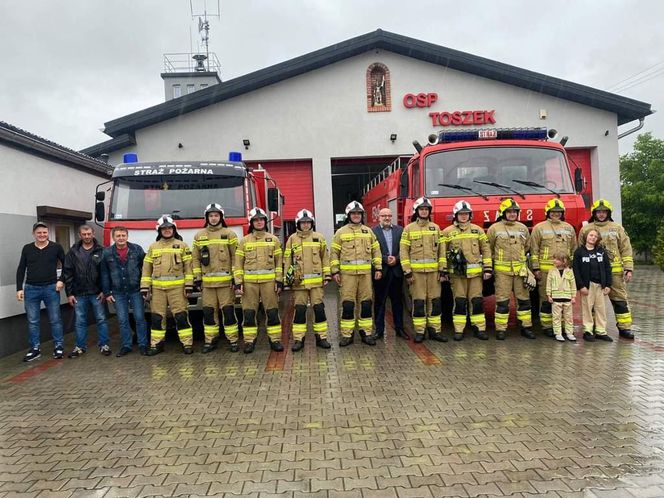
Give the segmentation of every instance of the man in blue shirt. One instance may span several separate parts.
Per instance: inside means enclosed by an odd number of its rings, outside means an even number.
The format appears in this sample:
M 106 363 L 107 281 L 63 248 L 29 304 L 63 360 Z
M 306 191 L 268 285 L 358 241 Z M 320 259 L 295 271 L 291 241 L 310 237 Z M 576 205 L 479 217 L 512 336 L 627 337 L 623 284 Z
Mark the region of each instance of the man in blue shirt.
M 390 209 L 384 208 L 379 211 L 379 224 L 373 228 L 381 249 L 382 261 L 382 280 L 374 280 L 375 302 L 374 306 L 375 326 L 375 338 L 380 340 L 384 337 L 386 301 L 389 296 L 391 302 L 393 319 L 396 335 L 405 339 L 410 337 L 404 332 L 403 317 L 403 273 L 399 256 L 401 235 L 404 227 L 392 224 L 392 213 Z
M 140 283 L 143 261 L 145 253 L 141 246 L 128 242 L 128 228 L 118 226 L 112 229 L 113 245 L 104 249 L 102 264 L 102 288 L 108 303 L 114 303 L 121 335 L 122 345 L 116 356 L 120 357 L 126 355 L 132 351 L 132 332 L 129 321 L 129 307 L 132 307 L 135 321 L 140 355 L 146 355 L 148 350 L 147 339 L 147 329 L 144 311 L 144 301 L 140 292 Z

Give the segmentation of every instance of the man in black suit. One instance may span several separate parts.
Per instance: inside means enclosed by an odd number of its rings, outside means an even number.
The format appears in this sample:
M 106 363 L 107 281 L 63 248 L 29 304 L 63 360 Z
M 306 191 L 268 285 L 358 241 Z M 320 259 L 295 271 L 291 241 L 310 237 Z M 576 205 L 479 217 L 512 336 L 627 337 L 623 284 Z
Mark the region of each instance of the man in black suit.
M 375 226 L 373 230 L 379 242 L 382 256 L 382 279 L 374 282 L 375 299 L 374 303 L 375 331 L 374 337 L 381 340 L 384 336 L 385 322 L 385 310 L 387 298 L 390 298 L 396 335 L 405 339 L 410 339 L 404 330 L 403 319 L 403 271 L 401 267 L 399 255 L 401 234 L 403 230 L 401 226 L 392 224 L 392 214 L 390 209 L 384 208 L 379 211 L 379 225 Z

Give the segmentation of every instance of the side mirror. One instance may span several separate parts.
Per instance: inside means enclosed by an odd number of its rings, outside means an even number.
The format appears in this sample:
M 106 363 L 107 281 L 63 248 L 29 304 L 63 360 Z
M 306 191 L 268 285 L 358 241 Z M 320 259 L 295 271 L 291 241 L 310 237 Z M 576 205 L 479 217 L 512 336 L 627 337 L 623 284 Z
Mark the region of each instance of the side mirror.
M 105 217 L 105 206 L 103 201 L 98 201 L 95 205 L 95 221 L 100 222 L 104 221 Z M 104 193 L 102 191 L 101 193 L 103 198 Z M 97 196 L 99 196 L 99 192 L 98 191 Z
M 574 182 L 575 190 L 577 193 L 581 193 L 584 189 L 584 179 L 583 177 L 581 168 L 577 167 L 574 172 Z
M 95 197 L 96 201 L 101 202 L 103 202 L 105 199 L 105 192 L 103 191 L 97 191 L 95 195 Z
M 407 168 L 403 170 L 402 169 L 400 180 L 400 197 L 405 198 L 407 197 L 408 193 L 408 185 L 409 187 L 408 178 L 408 170 Z
M 279 189 L 272 187 L 268 189 L 268 210 L 275 212 L 279 210 Z

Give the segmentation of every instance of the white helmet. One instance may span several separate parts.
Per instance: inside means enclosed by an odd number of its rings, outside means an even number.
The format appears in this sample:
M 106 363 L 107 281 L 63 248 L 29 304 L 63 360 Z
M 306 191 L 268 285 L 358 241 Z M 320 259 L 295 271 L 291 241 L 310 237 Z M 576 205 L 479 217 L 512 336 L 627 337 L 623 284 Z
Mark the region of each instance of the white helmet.
M 427 197 L 420 197 L 414 202 L 413 207 L 413 214 L 417 213 L 417 209 L 421 207 L 424 207 L 429 208 L 430 212 L 432 209 L 432 205 Z
M 468 213 L 472 216 L 473 211 L 471 205 L 465 200 L 460 200 L 454 205 L 453 209 L 453 213 L 455 220 L 459 213 Z
M 251 209 L 248 216 L 248 221 L 251 223 L 254 219 L 263 218 L 267 221 L 269 219 L 266 213 L 263 209 L 257 207 L 252 209 Z
M 313 223 L 311 224 L 315 223 L 315 219 L 313 213 L 309 211 L 306 209 L 301 209 L 296 215 L 295 219 L 296 227 L 300 222 L 305 221 L 307 221 Z
M 347 216 L 352 212 L 360 212 L 364 214 L 365 210 L 361 203 L 357 201 L 352 201 L 346 206 L 345 211 L 346 216 Z
M 204 217 L 207 218 L 207 215 L 212 212 L 216 212 L 220 213 L 223 218 L 224 216 L 224 211 L 219 203 L 211 203 L 206 206 L 204 213 Z
M 164 214 L 157 220 L 155 229 L 158 231 L 163 228 L 166 228 L 171 227 L 177 230 L 177 226 L 173 219 L 170 215 L 166 214 Z

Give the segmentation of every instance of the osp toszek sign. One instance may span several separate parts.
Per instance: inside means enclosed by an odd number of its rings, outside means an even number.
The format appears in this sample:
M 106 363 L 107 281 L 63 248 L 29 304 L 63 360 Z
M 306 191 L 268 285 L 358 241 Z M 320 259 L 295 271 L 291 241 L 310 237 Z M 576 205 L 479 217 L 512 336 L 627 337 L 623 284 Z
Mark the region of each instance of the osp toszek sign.
M 459 126 L 478 125 L 495 124 L 495 110 L 466 110 L 462 111 L 457 111 L 429 112 L 428 115 L 432 121 L 432 126 Z M 404 106 L 409 109 L 416 108 L 429 108 L 438 101 L 438 93 L 420 93 L 416 94 L 408 93 L 404 95 L 402 102 Z

